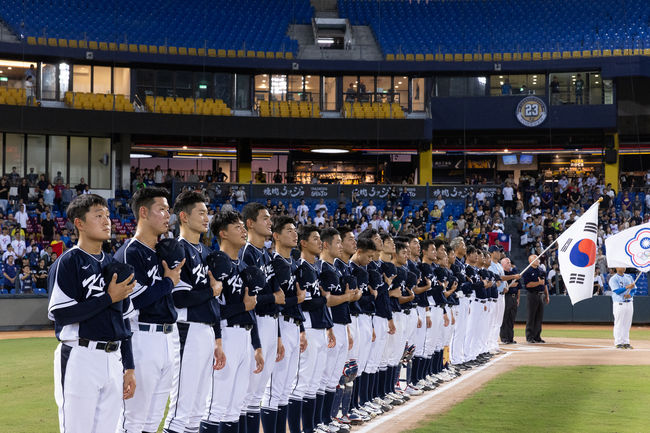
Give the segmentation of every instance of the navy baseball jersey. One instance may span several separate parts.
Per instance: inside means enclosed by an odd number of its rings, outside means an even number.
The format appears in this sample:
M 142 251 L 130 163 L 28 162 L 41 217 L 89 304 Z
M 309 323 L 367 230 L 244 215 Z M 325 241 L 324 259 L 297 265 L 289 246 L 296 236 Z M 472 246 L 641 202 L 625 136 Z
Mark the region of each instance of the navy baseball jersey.
M 177 313 L 174 307 L 172 292 L 174 286 L 172 280 L 164 277 L 162 273 L 163 268 L 154 250 L 137 239 L 133 238 L 126 241 L 124 245 L 115 253 L 114 260 L 132 265 L 134 269 L 136 284 L 130 298 L 137 313 L 136 320 L 148 323 L 165 324 L 174 323 L 177 317 Z
M 343 279 L 341 285 L 345 291 L 345 284 L 343 284 L 344 279 L 350 286 L 350 289 L 353 290 L 359 288 L 358 283 L 356 278 L 353 274 L 349 263 L 345 263 L 342 259 L 336 258 L 334 262 L 335 267 L 336 267 Z M 361 313 L 361 308 L 358 301 L 350 301 L 349 304 L 349 310 L 351 315 L 357 315 Z
M 375 314 L 375 298 L 369 289 L 369 274 L 366 267 L 360 266 L 354 262 L 351 261 L 349 267 L 351 274 L 357 279 L 357 287 L 361 292 L 361 298 L 356 303 L 359 308 L 359 312 L 365 314 Z
M 435 281 L 435 285 L 432 281 L 432 296 L 435 303 L 437 307 L 443 307 L 447 305 L 446 299 L 443 293 L 446 289 L 442 284 L 447 281 L 447 275 L 446 270 L 442 267 L 436 264 L 431 265 Z
M 381 261 L 374 261 L 369 263 L 367 267 L 369 274 L 369 281 L 373 280 L 371 273 L 379 274 L 379 284 L 372 288 L 377 291 L 377 296 L 375 300 L 376 314 L 378 316 L 390 320 L 392 319 L 392 312 L 390 304 L 390 298 L 388 292 L 389 288 L 384 279 L 381 269 Z
M 258 289 L 256 293 L 251 293 L 251 295 L 257 295 L 257 303 L 254 311 L 259 315 L 263 316 L 270 315 L 276 315 L 279 310 L 274 297 L 273 292 L 280 289 L 272 287 L 271 283 L 274 273 L 271 257 L 266 249 L 260 249 L 250 243 L 246 243 L 240 253 L 240 259 L 244 267 L 253 266 L 257 267 L 265 273 L 267 283 L 262 290 Z
M 341 275 L 334 265 L 327 262 L 322 262 L 320 278 L 321 287 L 332 295 L 339 296 L 345 294 L 346 289 L 341 283 Z M 344 302 L 338 305 L 330 307 L 331 316 L 334 323 L 343 324 L 351 323 L 349 306 L 349 302 Z
M 280 306 L 281 314 L 286 317 L 292 318 L 298 320 L 305 321 L 300 304 L 298 304 L 296 280 L 295 274 L 297 266 L 292 257 L 286 258 L 274 251 L 272 259 L 273 273 L 270 283 L 274 292 L 281 289 L 285 295 L 285 304 Z
M 95 341 L 123 341 L 121 346 L 124 368 L 134 368 L 130 339 L 131 333 L 128 319 L 135 313 L 129 298 L 113 303 L 107 291 L 108 285 L 104 279 L 102 271 L 114 258 L 104 253 L 93 255 L 76 246 L 60 256 L 51 267 L 48 277 L 48 291 L 51 295 L 48 307 L 48 319 L 55 321 L 55 335 L 61 341 L 72 341 L 82 338 Z
M 433 274 L 433 270 L 430 264 L 422 262 L 418 263 L 418 268 L 420 272 L 421 278 L 419 285 L 421 287 L 426 285 L 425 279 L 428 279 L 432 286 L 426 291 L 420 294 L 416 294 L 415 301 L 418 306 L 423 307 L 427 307 L 431 306 L 429 302 L 429 297 L 431 294 L 435 277 Z
M 402 296 L 410 296 L 410 292 L 407 290 L 411 290 L 414 288 L 408 286 L 407 281 L 407 277 L 405 276 L 404 284 L 402 290 Z M 401 309 L 408 309 L 415 308 L 416 304 L 415 298 L 413 301 L 409 301 L 401 304 Z M 402 268 L 405 272 L 405 274 L 408 275 L 408 272 L 412 272 L 407 262 L 406 266 L 405 264 Z M 416 274 L 419 281 L 419 270 Z
M 311 327 L 315 329 L 328 329 L 332 327 L 333 323 L 326 306 L 326 299 L 320 294 L 320 286 L 319 275 L 317 269 L 316 264 L 312 264 L 302 258 L 298 261 L 296 273 L 296 279 L 301 288 L 305 290 L 305 300 L 302 305 L 302 310 L 309 315 L 311 322 Z
M 457 257 L 451 267 L 452 271 L 458 280 L 459 282 L 458 290 L 462 291 L 465 296 L 470 296 L 473 290 L 472 287 L 472 282 L 468 278 L 466 272 L 466 266 L 464 262 Z
M 476 298 L 482 300 L 486 299 L 487 295 L 484 285 L 481 279 L 481 276 L 478 269 L 471 265 L 466 265 L 466 273 L 468 277 L 472 283 L 472 288 L 476 295 Z
M 179 241 L 185 250 L 185 263 L 181 272 L 181 277 L 179 282 L 172 291 L 175 306 L 177 310 L 179 321 L 196 322 L 215 325 L 215 332 L 219 332 L 217 326 L 220 320 L 218 303 L 213 293 L 208 274 L 207 257 L 211 251 L 202 244 L 193 244 L 179 236 Z

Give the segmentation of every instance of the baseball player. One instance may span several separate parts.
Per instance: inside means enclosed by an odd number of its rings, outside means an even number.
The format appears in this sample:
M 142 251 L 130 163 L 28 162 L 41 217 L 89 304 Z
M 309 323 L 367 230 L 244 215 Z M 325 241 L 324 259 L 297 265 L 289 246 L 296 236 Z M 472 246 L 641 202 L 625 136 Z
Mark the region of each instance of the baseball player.
M 255 309 L 262 351 L 266 356 L 265 369 L 259 374 L 251 377 L 245 403 L 246 421 L 247 431 L 258 432 L 260 424 L 260 405 L 268 381 L 277 363 L 282 360 L 284 352 L 278 322 L 278 305 L 285 304 L 285 295 L 279 286 L 272 287 L 270 283 L 273 276 L 273 267 L 270 256 L 264 245 L 266 240 L 271 236 L 272 223 L 269 211 L 261 203 L 251 202 L 244 206 L 242 210 L 242 215 L 248 234 L 248 241 L 240 253 L 242 263 L 246 267 L 250 266 L 259 267 L 266 275 L 267 283 L 262 290 L 249 294 L 257 296 L 257 304 Z M 262 412 L 262 422 L 265 433 L 274 433 L 277 420 L 277 411 L 267 408 Z M 273 354 L 277 354 L 273 363 Z
M 485 309 L 485 287 L 488 283 L 479 274 L 476 266 L 478 254 L 477 249 L 470 245 L 466 250 L 466 263 L 465 270 L 467 278 L 471 284 L 472 294 L 470 298 L 470 308 L 468 317 L 467 330 L 463 351 L 466 358 L 465 365 L 472 367 L 477 366 L 482 364 L 482 359 L 478 359 L 477 341 L 479 336 L 482 314 Z
M 301 431 L 300 422 L 302 418 L 302 431 L 306 433 L 313 433 L 316 426 L 321 423 L 321 417 L 324 393 L 319 391 L 320 382 L 325 370 L 326 363 L 322 361 L 322 357 L 327 348 L 333 348 L 336 344 L 336 339 L 332 330 L 333 324 L 326 305 L 327 299 L 321 294 L 319 276 L 316 257 L 322 252 L 322 244 L 318 228 L 313 225 L 302 225 L 299 230 L 298 235 L 301 257 L 297 264 L 296 277 L 297 283 L 305 292 L 305 300 L 302 305 L 305 319 L 304 327 L 308 344 L 306 350 L 299 355 L 299 370 L 293 381 L 288 409 L 288 422 L 290 433 L 297 433 Z
M 489 282 L 486 288 L 486 300 L 487 310 L 485 316 L 485 322 L 483 328 L 483 335 L 481 339 L 482 344 L 482 348 L 481 352 L 489 356 L 494 352 L 493 343 L 497 345 L 497 351 L 498 349 L 498 341 L 492 341 L 491 336 L 498 297 L 498 293 L 496 285 L 498 278 L 489 268 L 491 263 L 490 254 L 486 251 L 482 249 L 482 266 L 481 273 Z
M 223 369 L 213 371 L 211 391 L 208 396 L 206 412 L 201 423 L 200 433 L 237 433 L 244 425 L 245 421 L 240 424 L 240 415 L 244 407 L 245 395 L 251 376 L 260 373 L 264 367 L 264 362 L 255 315 L 253 311 L 256 304 L 256 297 L 248 292 L 261 290 L 266 282 L 266 275 L 256 267 L 242 269 L 238 256 L 247 239 L 247 232 L 239 214 L 235 212 L 226 212 L 215 216 L 212 221 L 210 229 L 218 242 L 220 251 L 211 253 L 208 263 L 217 280 L 222 282 L 223 289 L 218 299 L 220 306 L 222 341 L 223 348 L 227 361 Z M 254 361 L 255 370 L 251 370 L 251 366 Z
M 449 282 L 447 288 L 443 293 L 448 306 L 450 321 L 450 325 L 445 330 L 443 347 L 447 347 L 450 353 L 451 349 L 450 346 L 457 323 L 455 318 L 459 303 L 459 299 L 456 294 L 458 287 L 458 280 L 451 269 L 451 265 L 455 260 L 455 254 L 453 250 L 446 242 L 444 245 L 443 268 L 446 274 L 446 280 Z M 443 364 L 444 373 L 451 379 L 460 375 L 460 372 L 449 362 Z
M 463 238 L 457 237 L 450 241 L 450 247 L 454 250 L 455 260 L 451 265 L 451 269 L 454 275 L 458 280 L 459 288 L 456 292 L 458 299 L 458 306 L 456 310 L 456 324 L 452 338 L 450 349 L 450 358 L 453 365 L 458 366 L 461 370 L 469 368 L 463 365 L 467 360 L 463 348 L 467 333 L 467 324 L 469 320 L 470 300 L 472 293 L 472 287 L 466 276 L 464 259 L 466 252 L 466 247 Z
M 131 319 L 130 325 L 133 332 L 132 343 L 134 355 L 137 388 L 133 398 L 125 401 L 118 426 L 117 432 L 156 432 L 162 419 L 172 385 L 174 353 L 173 333 L 177 316 L 172 297 L 172 289 L 179 283 L 181 270 L 184 263 L 184 250 L 178 247 L 180 263 L 159 261 L 156 251 L 159 236 L 167 232 L 170 214 L 167 189 L 152 187 L 138 190 L 132 197 L 132 209 L 137 221 L 136 233 L 133 238 L 127 241 L 116 253 L 114 257 L 117 261 L 134 266 L 136 285 L 130 299 L 137 313 Z
M 174 205 L 174 211 L 180 223 L 180 235 L 178 239 L 185 251 L 185 263 L 182 267 L 180 281 L 171 292 L 177 312 L 177 326 L 173 334 L 175 359 L 172 386 L 169 408 L 165 424 L 165 433 L 179 433 L 187 431 L 198 431 L 201 419 L 204 414 L 206 406 L 206 399 L 210 390 L 211 369 L 222 369 L 226 361 L 222 346 L 220 320 L 217 298 L 221 294 L 222 283 L 216 280 L 208 269 L 207 260 L 210 250 L 200 243 L 200 237 L 208 231 L 209 218 L 204 194 L 193 191 L 186 191 L 178 195 Z
M 135 391 L 136 381 L 128 317 L 133 311 L 128 297 L 135 287 L 134 274 L 129 275 L 118 283 L 118 274 L 113 274 L 109 280 L 104 276 L 105 270 L 111 266 L 113 259 L 102 252 L 102 243 L 111 237 L 111 224 L 106 199 L 94 194 L 76 196 L 67 209 L 67 218 L 73 222 L 79 236 L 78 244 L 60 256 L 53 265 L 48 276 L 48 291 L 51 295 L 48 308 L 48 317 L 55 322 L 56 337 L 61 343 L 57 346 L 54 356 L 54 385 L 61 432 L 115 432 L 123 401 L 132 397 Z
M 505 297 L 509 290 L 508 286 L 511 281 L 520 279 L 520 275 L 516 274 L 512 275 L 506 275 L 503 266 L 501 265 L 501 261 L 505 256 L 501 247 L 491 246 L 489 250 L 491 257 L 491 263 L 489 268 L 500 280 L 497 286 L 498 294 L 498 298 L 496 307 L 495 318 L 493 324 L 493 329 L 491 337 L 493 349 L 498 350 L 499 346 L 498 342 L 499 342 L 500 331 L 503 320 L 505 309 Z
M 271 283 L 275 290 L 280 289 L 285 295 L 285 303 L 282 307 L 279 319 L 280 332 L 285 350 L 283 359 L 276 364 L 266 388 L 262 402 L 262 411 L 269 410 L 277 412 L 276 433 L 282 433 L 286 432 L 287 412 L 292 383 L 298 371 L 298 367 L 300 351 L 306 349 L 307 343 L 303 324 L 305 320 L 300 305 L 305 300 L 305 290 L 295 284 L 295 275 L 296 265 L 291 256 L 291 250 L 297 246 L 298 236 L 293 218 L 286 216 L 279 216 L 273 220 L 272 230 L 275 249 L 272 260 L 273 272 Z
M 632 323 L 633 311 L 633 297 L 636 292 L 636 286 L 633 278 L 630 274 L 625 274 L 625 268 L 616 268 L 616 274 L 611 277 L 609 281 L 609 285 L 612 291 L 612 296 L 614 320 L 614 329 L 613 331 L 615 343 L 615 347 L 619 349 L 632 349 L 629 339 L 629 331 Z

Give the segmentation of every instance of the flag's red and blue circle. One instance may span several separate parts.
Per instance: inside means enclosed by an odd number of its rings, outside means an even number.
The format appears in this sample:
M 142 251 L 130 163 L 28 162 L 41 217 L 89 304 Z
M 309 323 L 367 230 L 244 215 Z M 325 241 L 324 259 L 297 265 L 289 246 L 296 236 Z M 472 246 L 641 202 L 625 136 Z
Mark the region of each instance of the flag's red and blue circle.
M 596 244 L 590 239 L 582 239 L 574 244 L 570 252 L 569 257 L 570 260 L 573 265 L 579 267 L 589 267 L 595 263 L 596 255 Z

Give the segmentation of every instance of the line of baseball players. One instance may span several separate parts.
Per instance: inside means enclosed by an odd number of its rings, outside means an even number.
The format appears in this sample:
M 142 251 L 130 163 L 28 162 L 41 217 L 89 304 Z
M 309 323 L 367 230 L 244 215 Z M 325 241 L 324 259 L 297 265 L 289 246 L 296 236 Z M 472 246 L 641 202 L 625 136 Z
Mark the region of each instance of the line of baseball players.
M 177 240 L 159 238 L 168 231 L 170 208 L 164 188 L 139 189 L 131 201 L 137 220 L 136 234 L 112 257 L 101 252 L 101 243 L 111 237 L 107 205 L 98 195 L 76 197 L 67 212 L 79 233 L 79 245 L 62 255 L 48 278 L 52 296 L 48 310 L 61 343 L 55 353 L 55 391 L 61 432 L 156 432 L 170 401 L 164 432 L 252 432 L 278 433 L 345 432 L 446 381 L 488 360 L 498 349 L 499 330 L 503 314 L 503 297 L 498 295 L 519 275 L 505 276 L 499 269 L 502 252 L 494 247 L 488 252 L 465 246 L 462 238 L 421 242 L 412 234 L 394 238 L 369 229 L 356 236 L 348 227 L 318 229 L 310 224 L 296 227 L 294 219 L 282 216 L 272 219 L 265 206 L 251 201 L 241 211 L 216 214 L 210 224 L 204 195 L 191 191 L 180 193 L 172 207 L 180 222 L 180 236 Z M 199 241 L 210 229 L 220 248 L 213 252 Z M 268 238 L 273 240 L 273 254 L 264 247 Z M 448 345 L 450 362 L 444 362 L 443 349 Z

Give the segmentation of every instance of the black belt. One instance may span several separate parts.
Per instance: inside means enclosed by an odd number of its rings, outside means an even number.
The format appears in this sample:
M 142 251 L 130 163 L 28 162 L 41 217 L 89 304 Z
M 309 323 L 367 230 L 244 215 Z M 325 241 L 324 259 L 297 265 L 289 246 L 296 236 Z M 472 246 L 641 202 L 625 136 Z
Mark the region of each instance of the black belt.
M 480 300 L 479 302 L 483 304 L 487 303 L 486 302 L 486 300 Z
M 295 325 L 299 326 L 304 322 L 300 320 L 292 317 L 284 316 L 283 315 L 283 320 L 286 322 L 290 322 L 295 324 Z
M 147 324 L 138 324 L 139 330 L 142 331 L 149 332 L 153 330 L 151 328 L 152 325 L 156 327 L 153 331 L 158 332 L 163 332 L 164 334 L 168 334 L 173 332 L 173 324 L 154 324 L 151 325 Z
M 354 317 L 357 317 L 361 314 L 359 313 L 352 313 L 351 311 L 350 315 Z
M 253 326 L 253 324 L 234 324 L 232 325 L 228 325 L 228 327 L 233 328 L 239 328 L 244 329 L 247 331 L 248 331 L 252 330 Z
M 114 352 L 118 350 L 120 346 L 120 341 L 108 341 L 106 342 L 97 342 L 95 349 L 100 350 L 107 352 Z M 78 341 L 79 346 L 88 347 L 92 341 L 81 337 Z
M 275 313 L 271 314 L 258 314 L 259 317 L 264 317 L 277 319 L 279 316 L 279 314 L 278 313 Z
M 617 303 L 620 305 L 621 305 L 625 303 L 630 303 L 631 301 L 632 300 L 627 300 L 625 301 L 621 301 Z
M 510 294 L 509 292 L 508 296 L 515 297 L 517 297 L 517 293 L 512 293 Z
M 411 310 L 409 309 L 406 309 L 402 310 L 403 313 L 407 315 L 410 315 L 411 314 Z

